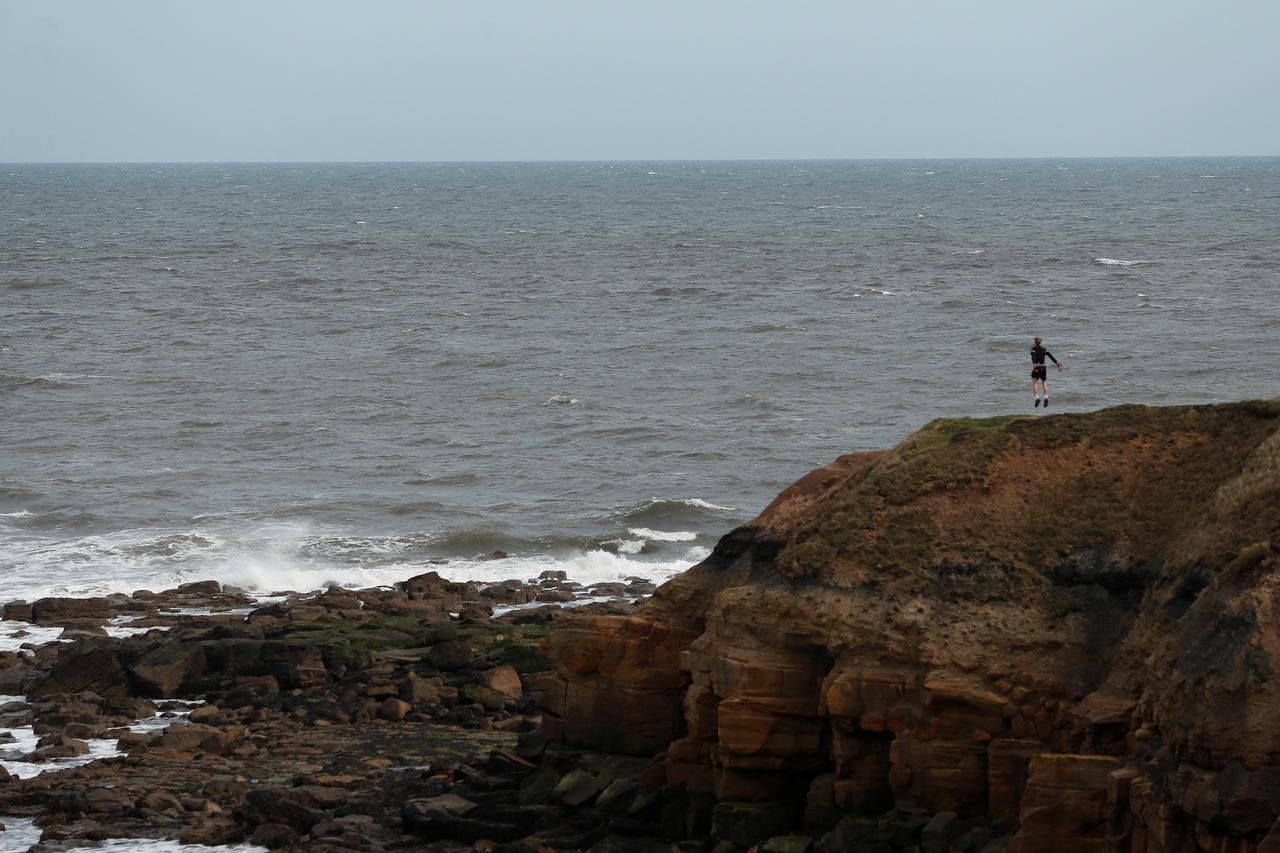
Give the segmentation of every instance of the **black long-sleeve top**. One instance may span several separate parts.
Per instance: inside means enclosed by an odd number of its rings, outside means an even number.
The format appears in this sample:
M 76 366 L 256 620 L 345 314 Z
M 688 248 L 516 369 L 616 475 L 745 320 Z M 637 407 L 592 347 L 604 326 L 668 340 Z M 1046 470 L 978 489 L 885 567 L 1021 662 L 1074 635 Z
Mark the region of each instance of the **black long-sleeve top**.
M 1058 364 L 1056 359 L 1047 349 L 1042 346 L 1034 346 L 1031 350 L 1031 357 L 1033 365 L 1044 365 L 1046 357 L 1051 360 L 1054 364 Z

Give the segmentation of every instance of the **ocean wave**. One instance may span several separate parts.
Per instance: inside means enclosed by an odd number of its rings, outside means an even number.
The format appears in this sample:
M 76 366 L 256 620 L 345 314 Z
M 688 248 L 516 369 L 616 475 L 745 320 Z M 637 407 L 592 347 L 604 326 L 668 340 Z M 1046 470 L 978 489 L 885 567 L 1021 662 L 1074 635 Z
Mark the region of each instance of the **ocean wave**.
M 719 526 L 724 524 L 726 514 L 738 511 L 734 508 L 715 504 L 698 498 L 676 499 L 661 499 L 656 497 L 640 505 L 619 511 L 612 516 L 629 527 L 656 529 L 664 527 L 682 529 L 702 527 L 714 524 Z
M 1096 263 L 1106 266 L 1122 266 L 1124 267 L 1142 265 L 1148 265 L 1150 262 L 1142 260 L 1125 260 L 1102 257 L 1098 257 L 1093 259 Z
M 699 534 L 677 526 L 632 525 L 623 536 L 525 538 L 500 530 L 482 528 L 385 536 L 342 535 L 300 523 L 245 526 L 235 523 L 208 529 L 175 530 L 131 529 L 111 534 L 61 538 L 39 533 L 0 536 L 0 568 L 6 599 L 94 595 L 170 588 L 191 580 L 212 579 L 258 593 L 312 590 L 335 584 L 346 587 L 385 586 L 432 569 L 453 580 L 533 579 L 547 569 L 565 570 L 571 579 L 584 584 L 638 577 L 661 582 L 704 558 L 709 551 L 696 543 Z M 713 504 L 698 499 L 650 503 L 648 512 L 676 507 L 700 513 L 723 512 Z M 11 513 L 2 529 L 11 531 L 34 516 Z
M 65 376 L 61 374 L 51 374 L 47 376 L 37 376 L 33 377 L 15 374 L 0 373 L 0 392 L 17 390 L 23 388 L 33 388 L 53 390 L 63 390 L 73 388 L 71 384 L 65 381 Z

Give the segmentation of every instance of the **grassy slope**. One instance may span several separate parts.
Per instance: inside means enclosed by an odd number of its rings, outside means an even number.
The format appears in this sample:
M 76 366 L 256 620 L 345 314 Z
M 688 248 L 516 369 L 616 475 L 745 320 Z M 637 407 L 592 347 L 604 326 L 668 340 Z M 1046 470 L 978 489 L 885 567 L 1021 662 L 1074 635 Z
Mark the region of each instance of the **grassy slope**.
M 1221 567 L 1249 545 L 1268 538 L 1277 524 L 1280 504 L 1280 399 L 1207 406 L 1163 407 L 1123 406 L 1086 414 L 933 421 L 891 452 L 823 484 L 826 491 L 780 531 L 787 539 L 776 565 L 789 575 L 843 583 L 874 579 L 912 586 L 939 571 L 983 564 L 1033 570 L 1059 565 L 1085 550 L 1105 554 L 1112 567 L 1146 574 L 1163 565 Z

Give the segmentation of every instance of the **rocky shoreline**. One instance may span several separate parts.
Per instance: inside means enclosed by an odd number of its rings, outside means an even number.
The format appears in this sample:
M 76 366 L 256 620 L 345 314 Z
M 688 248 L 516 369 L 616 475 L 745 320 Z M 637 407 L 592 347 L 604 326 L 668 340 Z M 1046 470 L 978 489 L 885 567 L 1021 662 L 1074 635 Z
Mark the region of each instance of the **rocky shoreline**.
M 578 849 L 617 833 L 633 847 L 659 843 L 653 803 L 632 809 L 645 763 L 546 744 L 530 691 L 551 673 L 538 647 L 570 605 L 596 614 L 633 612 L 654 587 L 641 579 L 584 588 L 551 571 L 533 582 L 453 583 L 430 571 L 391 588 L 278 594 L 267 603 L 209 580 L 163 592 L 7 603 L 3 619 L 35 636 L 57 629 L 60 637 L 0 653 L 0 756 L 15 773 L 0 768 L 0 816 L 33 819 L 43 832 L 41 850 L 67 849 L 111 838 L 168 838 L 206 846 L 245 842 L 271 849 L 348 850 Z M 15 730 L 39 738 L 31 751 L 11 755 Z M 106 744 L 116 755 L 89 760 Z

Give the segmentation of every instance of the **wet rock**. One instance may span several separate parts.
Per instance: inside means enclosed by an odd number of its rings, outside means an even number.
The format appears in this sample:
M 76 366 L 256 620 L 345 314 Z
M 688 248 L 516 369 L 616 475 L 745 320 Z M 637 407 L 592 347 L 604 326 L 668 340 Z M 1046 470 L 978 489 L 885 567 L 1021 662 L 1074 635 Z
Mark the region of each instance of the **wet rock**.
M 552 792 L 551 799 L 571 808 L 576 808 L 590 801 L 600 793 L 602 785 L 596 777 L 583 770 L 575 770 L 561 778 Z
M 128 670 L 139 690 L 145 695 L 162 698 L 176 696 L 184 684 L 203 675 L 206 669 L 206 656 L 202 647 L 192 643 L 161 644 L 147 652 L 135 662 L 129 665 Z
M 247 780 L 233 776 L 219 775 L 209 780 L 202 788 L 203 795 L 211 799 L 225 804 L 237 802 L 245 796 L 251 787 Z
M 68 737 L 83 740 L 100 738 L 112 727 L 112 723 L 106 722 L 87 723 L 79 722 L 69 722 L 63 728 L 63 733 Z
M 477 703 L 489 711 L 499 711 L 515 703 L 511 698 L 497 691 L 481 685 L 474 684 L 465 686 L 462 690 L 460 695 L 469 702 Z
M 76 643 L 63 650 L 50 672 L 29 686 L 28 693 L 29 698 L 37 699 L 58 694 L 68 694 L 89 691 L 105 697 L 110 696 L 128 696 L 129 684 L 126 670 L 122 661 L 123 649 L 120 644 L 107 640 L 90 640 Z
M 32 606 L 32 622 L 43 625 L 78 619 L 105 620 L 111 618 L 112 612 L 111 602 L 104 598 L 70 598 L 52 597 L 37 600 Z
M 614 780 L 608 784 L 596 799 L 595 807 L 603 811 L 613 814 L 622 815 L 628 812 L 640 788 L 639 782 L 633 779 L 620 778 Z
M 534 805 L 546 802 L 557 788 L 561 780 L 560 774 L 550 764 L 545 764 L 529 775 L 520 783 L 518 801 L 520 805 Z
M 77 756 L 83 756 L 89 752 L 88 744 L 76 738 L 70 738 L 66 735 L 58 734 L 45 736 L 36 742 L 36 750 L 27 756 L 26 761 L 44 762 L 54 760 L 54 758 L 73 758 Z
M 204 580 L 181 584 L 173 591 L 181 595 L 217 595 L 223 591 L 221 584 L 215 580 Z
M 759 853 L 807 853 L 813 846 L 813 839 L 807 836 L 791 835 L 785 835 L 771 837 L 758 847 Z
M 520 700 L 524 694 L 524 688 L 519 674 L 514 667 L 508 665 L 491 668 L 482 672 L 477 675 L 477 683 L 498 693 L 511 700 Z
M 225 748 L 228 737 L 227 733 L 221 728 L 197 724 L 180 725 L 176 724 L 170 726 L 150 741 L 152 748 L 188 752 L 198 750 L 218 754 Z
M 379 704 L 378 715 L 383 719 L 397 722 L 404 719 L 407 714 L 412 710 L 412 705 L 398 698 L 388 697 Z
M 280 823 L 262 823 L 255 828 L 249 839 L 250 843 L 273 850 L 291 847 L 299 838 L 298 833 L 290 826 Z
M 18 664 L 0 670 L 0 696 L 6 696 L 25 695 L 27 685 L 38 675 L 38 671 L 22 664 Z
M 63 629 L 58 638 L 61 642 L 74 642 L 78 640 L 90 639 L 108 635 L 103 627 L 96 625 L 92 626 L 87 626 L 67 627 Z
M 209 704 L 195 708 L 186 716 L 189 722 L 198 724 L 216 726 L 221 724 L 226 721 L 226 712 L 216 704 Z
M 108 815 L 119 814 L 129 811 L 134 808 L 134 801 L 122 792 L 112 788 L 98 787 L 86 791 L 83 797 L 82 810 L 89 814 L 104 814 Z
M 157 812 L 183 813 L 184 809 L 181 800 L 172 793 L 165 791 L 153 791 L 142 798 L 141 804 L 147 808 Z
M 476 803 L 451 794 L 445 794 L 427 799 L 415 799 L 406 801 L 401 808 L 401 818 L 406 829 L 413 832 L 435 837 L 454 837 L 458 832 L 461 825 L 460 819 L 473 812 L 478 807 Z
M 541 758 L 547 747 L 547 739 L 538 733 L 530 732 L 521 734 L 517 740 L 515 752 L 520 757 L 527 760 L 535 761 Z
M 921 848 L 924 853 L 946 853 L 951 847 L 952 842 L 956 840 L 963 830 L 963 826 L 958 815 L 953 812 L 939 812 L 924 827 L 921 834 Z
M 3 619 L 8 620 L 26 622 L 34 622 L 33 613 L 33 605 L 23 601 L 15 601 L 6 603 L 3 608 Z
M 444 685 L 440 678 L 424 678 L 415 673 L 410 673 L 400 685 L 399 694 L 400 698 L 413 705 L 427 705 L 439 703 L 441 698 L 440 688 Z
M 428 662 L 437 669 L 448 671 L 454 671 L 475 666 L 484 660 L 484 654 L 482 650 L 465 641 L 459 640 L 447 640 L 435 644 L 430 649 L 427 655 Z
M 783 833 L 788 828 L 789 816 L 785 808 L 775 803 L 721 802 L 713 809 L 711 835 L 718 840 L 727 841 L 744 848 L 751 847 L 764 840 Z

